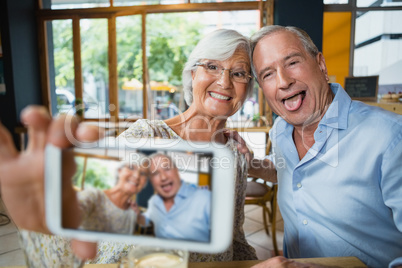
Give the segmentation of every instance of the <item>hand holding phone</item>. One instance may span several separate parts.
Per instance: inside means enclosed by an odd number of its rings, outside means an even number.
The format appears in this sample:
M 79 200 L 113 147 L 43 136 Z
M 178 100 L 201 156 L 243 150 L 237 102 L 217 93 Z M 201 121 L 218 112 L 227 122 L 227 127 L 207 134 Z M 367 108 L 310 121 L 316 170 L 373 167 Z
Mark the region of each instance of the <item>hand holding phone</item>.
M 2 198 L 12 219 L 19 228 L 48 234 L 51 233 L 46 223 L 45 214 L 44 185 L 44 169 L 45 155 L 44 153 L 46 144 L 52 144 L 60 148 L 72 147 L 69 137 L 74 137 L 74 140 L 85 141 L 94 141 L 98 139 L 100 135 L 98 128 L 91 126 L 80 125 L 74 117 L 70 116 L 61 116 L 53 120 L 44 107 L 34 106 L 29 106 L 22 111 L 21 116 L 21 120 L 28 130 L 28 145 L 23 152 L 18 152 L 13 143 L 11 135 L 5 127 L 0 123 L 0 178 Z M 78 215 L 78 206 L 74 207 L 75 193 L 71 187 L 65 189 L 66 193 L 65 197 L 71 199 L 71 215 Z M 96 247 L 86 245 L 85 248 L 91 250 L 77 250 L 77 255 L 83 258 L 90 258 L 94 256 Z M 74 225 L 74 216 L 70 219 Z M 77 245 L 77 241 L 73 241 L 73 244 Z M 78 243 L 78 247 L 83 244 Z

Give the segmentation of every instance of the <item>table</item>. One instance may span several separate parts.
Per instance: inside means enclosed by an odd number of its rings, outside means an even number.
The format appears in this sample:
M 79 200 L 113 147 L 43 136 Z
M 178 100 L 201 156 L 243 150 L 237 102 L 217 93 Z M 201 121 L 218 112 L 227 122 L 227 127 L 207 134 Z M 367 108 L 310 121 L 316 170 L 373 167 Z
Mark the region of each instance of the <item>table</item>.
M 316 258 L 294 259 L 300 262 L 307 263 L 312 263 L 330 266 L 335 266 L 345 268 L 351 268 L 368 267 L 356 257 L 327 257 L 325 258 Z M 209 262 L 189 263 L 188 268 L 248 268 L 262 261 L 260 260 L 254 260 L 252 261 L 243 261 L 221 262 Z M 118 264 L 91 264 L 89 265 L 85 265 L 84 268 L 116 268 Z M 10 266 L 7 268 L 26 268 L 26 266 Z

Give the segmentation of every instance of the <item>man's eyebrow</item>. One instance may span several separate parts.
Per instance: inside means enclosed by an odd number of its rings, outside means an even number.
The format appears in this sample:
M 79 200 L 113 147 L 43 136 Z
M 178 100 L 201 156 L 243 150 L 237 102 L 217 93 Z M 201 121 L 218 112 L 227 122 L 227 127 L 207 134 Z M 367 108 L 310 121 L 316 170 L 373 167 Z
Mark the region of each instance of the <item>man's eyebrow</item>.
M 303 54 L 299 52 L 295 52 L 293 53 L 292 53 L 288 55 L 283 58 L 283 61 L 286 61 L 294 57 L 302 57 L 303 55 Z M 264 68 L 258 73 L 258 77 L 260 77 L 265 72 L 271 69 L 271 67 L 269 66 Z
M 290 59 L 290 58 L 297 57 L 301 57 L 302 55 L 303 54 L 299 52 L 295 52 L 293 53 L 292 53 L 288 55 L 284 58 L 284 61 L 286 61 Z
M 272 68 L 269 66 L 264 68 L 258 73 L 258 78 L 264 74 L 262 73 L 264 73 Z

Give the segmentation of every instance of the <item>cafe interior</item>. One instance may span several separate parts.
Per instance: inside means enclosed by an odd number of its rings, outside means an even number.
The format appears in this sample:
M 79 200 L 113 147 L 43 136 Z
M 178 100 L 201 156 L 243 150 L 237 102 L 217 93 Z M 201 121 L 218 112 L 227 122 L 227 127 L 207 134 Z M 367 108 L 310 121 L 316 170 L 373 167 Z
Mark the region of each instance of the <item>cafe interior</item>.
M 177 0 L 2 0 L 0 8 L 0 115 L 2 124 L 10 131 L 16 147 L 23 152 L 27 143 L 27 131 L 19 121 L 21 110 L 32 104 L 45 106 L 54 118 L 61 113 L 74 114 L 84 122 L 105 128 L 110 136 L 118 136 L 132 123 L 141 118 L 156 119 L 168 119 L 186 110 L 181 81 L 182 65 L 200 37 L 216 29 L 223 28 L 235 29 L 248 37 L 263 26 L 272 24 L 298 26 L 306 31 L 323 54 L 327 65 L 330 82 L 340 83 L 353 98 L 402 115 L 402 9 L 402 1 L 382 0 L 257 0 L 239 1 Z M 249 176 L 244 210 L 245 214 L 244 230 L 247 240 L 256 250 L 259 261 L 282 254 L 283 222 L 276 200 L 277 186 L 258 178 Z M 268 133 L 276 117 L 265 101 L 261 90 L 256 83 L 251 97 L 247 99 L 242 108 L 228 120 L 227 127 L 238 131 L 252 149 L 256 157 L 262 158 L 270 152 L 271 145 Z M 18 241 L 18 229 L 7 215 L 6 208 L 0 199 L 0 266 L 25 266 L 24 256 Z M 343 267 L 365 267 L 358 259 L 336 259 L 329 263 L 325 258 L 315 261 L 325 264 L 339 264 Z M 257 262 L 243 264 L 235 263 L 222 265 L 200 266 L 190 263 L 188 267 L 249 267 Z M 80 155 L 85 163 L 98 160 L 88 155 Z M 80 188 L 84 187 L 85 169 Z

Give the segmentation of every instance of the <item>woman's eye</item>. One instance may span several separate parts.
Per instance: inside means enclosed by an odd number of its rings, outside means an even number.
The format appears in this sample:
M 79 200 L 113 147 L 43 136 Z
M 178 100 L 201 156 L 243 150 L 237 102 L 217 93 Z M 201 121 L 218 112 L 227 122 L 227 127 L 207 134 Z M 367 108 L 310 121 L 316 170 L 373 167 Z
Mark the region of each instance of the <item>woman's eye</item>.
M 207 67 L 209 70 L 217 70 L 218 68 L 218 66 L 212 64 L 208 64 Z
M 242 71 L 238 72 L 233 72 L 233 76 L 241 78 L 244 78 L 246 76 L 246 72 L 245 71 Z

